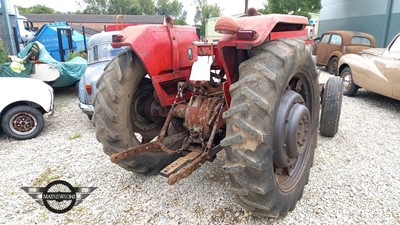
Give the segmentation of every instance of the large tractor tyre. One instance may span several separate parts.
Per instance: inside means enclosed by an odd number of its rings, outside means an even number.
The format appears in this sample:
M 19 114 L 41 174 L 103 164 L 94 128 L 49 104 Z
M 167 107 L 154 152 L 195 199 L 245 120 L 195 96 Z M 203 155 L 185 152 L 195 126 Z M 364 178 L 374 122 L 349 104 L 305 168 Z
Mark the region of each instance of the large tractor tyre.
M 8 110 L 4 115 L 1 122 L 2 129 L 7 136 L 15 139 L 22 140 L 34 138 L 40 134 L 44 127 L 45 122 L 42 114 L 39 110 L 30 106 L 24 105 L 19 105 L 21 106 L 16 106 Z
M 145 78 L 146 72 L 141 62 L 131 49 L 127 49 L 122 52 L 109 63 L 98 82 L 98 91 L 94 101 L 95 110 L 92 121 L 97 129 L 96 135 L 97 139 L 103 146 L 104 152 L 109 155 L 120 152 L 131 147 L 148 142 L 158 135 L 162 126 L 165 121 L 154 121 L 147 118 L 141 111 L 151 98 L 154 98 L 153 92 L 154 90 L 150 80 Z M 157 150 L 124 159 L 118 163 L 121 167 L 134 172 L 149 175 L 156 174 L 167 165 L 174 161 L 180 155 L 176 154 L 170 155 L 161 150 Z
M 237 197 L 241 205 L 251 212 L 258 215 L 276 218 L 286 216 L 288 212 L 294 209 L 297 201 L 301 198 L 304 187 L 308 181 L 309 174 L 313 161 L 314 151 L 316 147 L 319 117 L 319 91 L 318 74 L 309 48 L 297 40 L 284 39 L 268 42 L 252 50 L 250 59 L 242 63 L 239 67 L 239 81 L 231 85 L 230 92 L 232 99 L 230 109 L 223 114 L 227 129 L 226 138 L 220 143 L 226 151 L 226 161 L 224 169 L 230 177 L 232 191 Z
M 334 137 L 338 131 L 339 122 L 340 118 L 342 101 L 343 95 L 343 82 L 342 78 L 338 77 L 332 77 L 327 80 L 325 87 L 325 90 L 322 99 L 321 115 L 320 124 L 320 135 L 327 137 Z
M 347 67 L 343 69 L 340 75 L 340 76 L 343 80 L 343 85 L 344 83 L 343 90 L 343 94 L 350 97 L 355 96 L 355 95 L 360 87 L 354 83 L 351 69 L 348 67 Z
M 338 58 L 336 57 L 334 57 L 330 59 L 328 63 L 328 72 L 333 75 L 335 75 L 337 73 L 338 65 Z

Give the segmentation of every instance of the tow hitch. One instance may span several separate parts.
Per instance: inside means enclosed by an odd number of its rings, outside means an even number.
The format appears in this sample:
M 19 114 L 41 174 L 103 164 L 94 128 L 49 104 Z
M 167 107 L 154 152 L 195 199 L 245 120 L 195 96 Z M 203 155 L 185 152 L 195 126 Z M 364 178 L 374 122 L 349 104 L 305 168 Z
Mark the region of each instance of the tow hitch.
M 111 155 L 111 162 L 116 163 L 126 158 L 133 157 L 142 153 L 154 151 L 160 149 L 169 154 L 175 154 L 179 153 L 183 155 L 160 171 L 160 174 L 168 178 L 168 184 L 172 185 L 187 177 L 209 159 L 211 162 L 222 148 L 215 139 L 218 134 L 223 134 L 224 132 L 220 122 L 225 106 L 225 101 L 221 86 L 213 87 L 207 82 L 201 82 L 197 81 L 193 83 L 179 82 L 178 87 L 178 92 L 157 139 L 151 142 L 133 147 Z M 167 136 L 167 131 L 171 121 L 175 117 L 185 119 L 184 127 L 188 130 L 187 131 Z M 187 103 L 186 101 L 177 102 L 184 89 L 188 89 L 194 94 Z M 184 140 L 181 149 L 174 150 L 167 147 L 182 139 Z

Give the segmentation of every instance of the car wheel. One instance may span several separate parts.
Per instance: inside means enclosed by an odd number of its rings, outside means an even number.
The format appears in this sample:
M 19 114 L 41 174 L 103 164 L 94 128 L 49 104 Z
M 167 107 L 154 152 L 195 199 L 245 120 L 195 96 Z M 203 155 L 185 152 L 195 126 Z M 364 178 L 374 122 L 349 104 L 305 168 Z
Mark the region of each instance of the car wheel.
M 44 120 L 43 116 L 41 112 L 35 108 L 28 106 L 22 105 L 24 106 L 17 106 L 10 109 L 4 114 L 2 121 L 2 128 L 5 134 L 10 137 L 16 139 L 23 140 L 33 138 L 37 136 L 42 130 L 44 126 Z
M 335 74 L 337 73 L 338 65 L 338 59 L 337 57 L 333 57 L 333 58 L 329 60 L 328 65 L 328 71 L 329 73 L 334 75 Z
M 354 83 L 352 76 L 352 72 L 350 68 L 348 67 L 347 67 L 343 69 L 340 75 L 340 76 L 343 80 L 343 94 L 347 96 L 354 96 L 357 92 L 359 88 L 359 86 Z

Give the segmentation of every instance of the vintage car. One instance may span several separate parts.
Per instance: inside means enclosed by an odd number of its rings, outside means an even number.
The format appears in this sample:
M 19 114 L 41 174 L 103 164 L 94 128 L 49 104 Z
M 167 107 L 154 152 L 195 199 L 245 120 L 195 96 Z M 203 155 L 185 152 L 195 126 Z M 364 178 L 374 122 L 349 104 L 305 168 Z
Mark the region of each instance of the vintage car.
M 395 99 L 400 100 L 400 32 L 394 38 L 387 48 L 372 48 L 364 50 L 361 55 L 349 54 L 342 56 L 339 62 L 339 69 L 338 74 L 343 78 L 344 86 L 344 95 L 350 96 L 354 96 L 359 88 L 361 87 L 373 92 Z
M 39 80 L 30 78 L 12 77 L 0 77 L 0 113 L 1 127 L 4 133 L 9 137 L 21 140 L 33 138 L 40 134 L 45 124 L 43 114 L 47 113 L 51 116 L 53 114 L 54 104 L 54 99 L 53 90 L 50 86 Z
M 361 50 L 368 48 L 374 48 L 376 45 L 376 41 L 373 35 L 366 33 L 352 31 L 336 30 L 328 31 L 323 33 L 320 38 L 315 40 L 316 43 L 314 51 L 316 55 L 317 61 L 317 66 L 326 66 L 329 73 L 332 74 L 336 74 L 339 59 L 345 54 L 354 53 L 359 54 Z
M 89 40 L 88 59 L 88 66 L 84 74 L 77 85 L 77 89 L 80 102 L 79 105 L 80 109 L 91 119 L 94 109 L 92 104 L 94 96 L 96 92 L 96 87 L 97 81 L 100 77 L 105 67 L 112 58 L 116 55 L 123 49 L 119 48 L 114 48 L 111 46 L 112 40 L 112 36 L 121 33 L 118 31 L 113 31 L 109 32 L 104 32 L 97 34 L 93 35 Z

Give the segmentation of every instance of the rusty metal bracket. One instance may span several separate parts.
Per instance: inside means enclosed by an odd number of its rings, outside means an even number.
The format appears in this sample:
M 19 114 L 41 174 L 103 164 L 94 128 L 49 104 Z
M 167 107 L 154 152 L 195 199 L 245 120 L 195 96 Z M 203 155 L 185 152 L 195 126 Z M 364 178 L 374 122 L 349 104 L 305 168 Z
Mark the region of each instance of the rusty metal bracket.
M 211 149 L 215 136 L 217 132 L 219 120 L 223 111 L 222 108 L 223 110 L 224 103 L 222 103 L 217 107 L 218 115 L 215 119 L 212 131 L 206 147 L 204 149 L 201 155 L 193 159 L 192 161 L 176 172 L 172 174 L 168 177 L 168 184 L 172 185 L 183 179 L 187 177 L 194 171 L 202 165 L 205 161 L 213 159 L 211 158 L 223 149 L 220 145 L 218 145 L 212 148 Z
M 200 155 L 192 160 L 192 161 L 176 172 L 172 174 L 168 177 L 168 181 L 167 181 L 169 185 L 173 185 L 179 181 L 187 177 L 194 171 L 200 167 L 203 164 L 211 157 L 209 156 L 215 155 L 220 151 L 223 149 L 220 145 L 216 145 L 210 152 L 204 152 Z
M 161 149 L 161 146 L 165 147 L 166 146 L 173 144 L 182 139 L 188 135 L 188 132 L 183 132 L 177 134 L 171 135 L 164 138 L 162 144 L 157 140 L 158 141 L 151 142 L 133 147 L 118 153 L 115 153 L 111 155 L 111 160 L 113 163 L 117 163 L 122 160 L 128 157 L 131 157 L 139 154 L 142 153 L 153 151 L 157 149 Z M 175 151 L 171 153 L 166 152 L 170 154 L 177 153 L 177 151 Z
M 168 32 L 172 47 L 171 51 L 172 53 L 172 67 L 174 77 L 178 72 L 179 74 L 179 51 L 178 44 L 179 44 L 177 39 L 176 34 L 173 23 L 173 18 L 170 16 L 166 16 L 165 19 L 165 21 L 167 25 Z
M 169 165 L 160 171 L 160 175 L 165 176 L 163 177 L 168 177 L 192 161 L 201 154 L 198 152 L 190 152 L 190 153 L 184 156 L 179 158 Z

